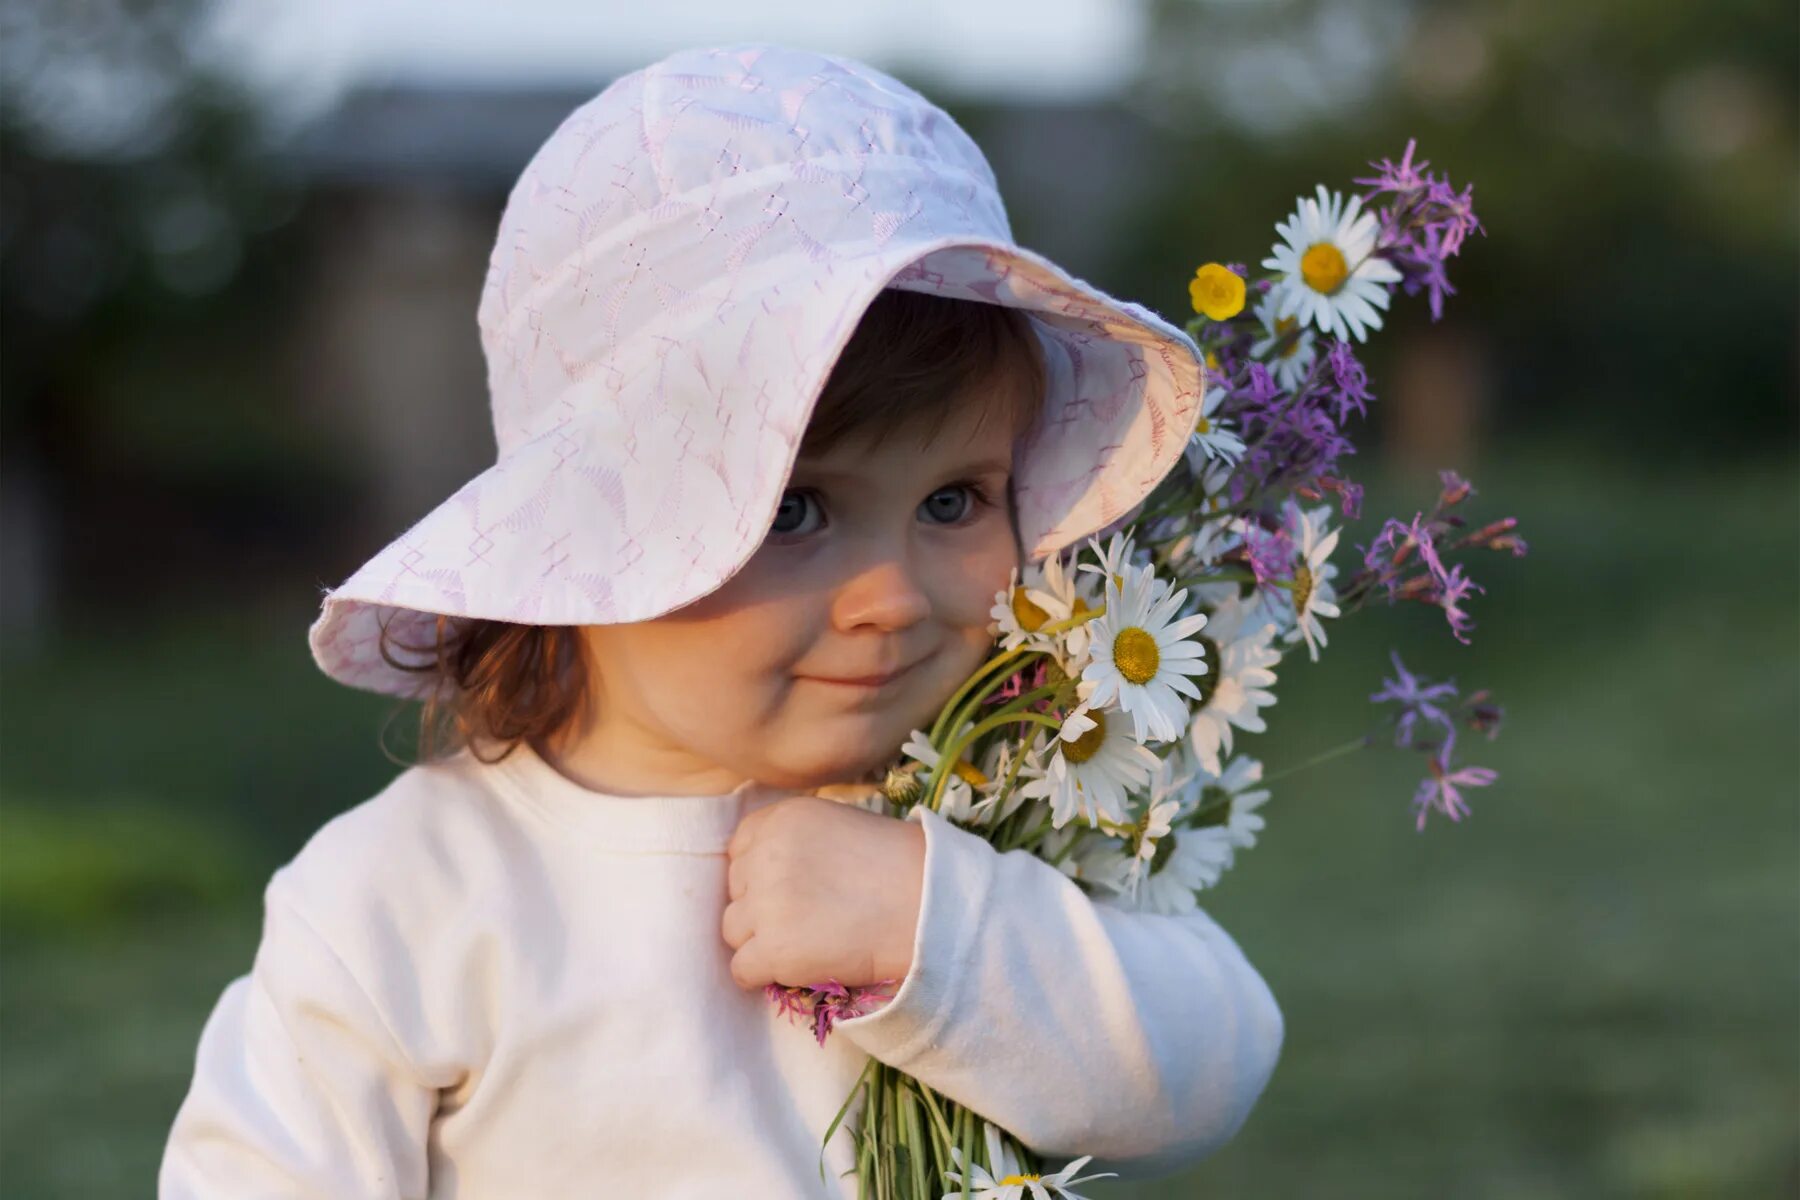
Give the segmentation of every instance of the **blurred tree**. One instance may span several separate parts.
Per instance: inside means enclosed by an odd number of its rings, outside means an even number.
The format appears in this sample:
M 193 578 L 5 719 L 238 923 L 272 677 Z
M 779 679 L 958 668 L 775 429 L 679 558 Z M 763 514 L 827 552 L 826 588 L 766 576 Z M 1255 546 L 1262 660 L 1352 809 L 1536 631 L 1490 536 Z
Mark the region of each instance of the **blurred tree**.
M 1764 449 L 1792 453 L 1796 428 L 1796 278 L 1800 276 L 1795 101 L 1800 92 L 1800 8 L 1742 1 L 1701 7 L 1665 0 L 1471 2 L 1419 5 L 1396 0 L 1308 1 L 1248 5 L 1221 0 L 1152 0 L 1152 30 L 1137 103 L 1178 142 L 1136 227 L 1192 247 L 1193 261 L 1245 259 L 1257 270 L 1278 220 L 1318 182 L 1350 191 L 1370 160 L 1398 156 L 1415 135 L 1419 154 L 1459 186 L 1469 182 L 1489 236 L 1473 238 L 1450 272 L 1462 294 L 1448 302 L 1444 321 L 1478 329 L 1496 369 L 1502 429 L 1592 434 L 1607 454 L 1697 455 Z M 1168 311 L 1185 309 L 1184 286 L 1145 239 L 1138 270 L 1161 266 L 1155 286 Z M 1398 304 L 1397 325 L 1418 330 L 1430 319 L 1420 298 Z
M 243 535 L 206 526 L 234 514 L 264 514 L 295 481 L 294 465 L 322 459 L 269 402 L 270 380 L 254 330 L 258 314 L 281 302 L 283 257 L 262 244 L 296 212 L 297 191 L 270 169 L 256 99 L 242 87 L 195 57 L 200 4 L 17 0 L 0 13 L 0 333 L 0 423 L 10 575 L 0 600 L 11 632 L 36 629 L 61 610 L 62 581 L 136 576 L 138 599 L 148 599 L 142 568 L 173 567 L 195 541 Z M 23 547 L 46 547 L 36 560 Z

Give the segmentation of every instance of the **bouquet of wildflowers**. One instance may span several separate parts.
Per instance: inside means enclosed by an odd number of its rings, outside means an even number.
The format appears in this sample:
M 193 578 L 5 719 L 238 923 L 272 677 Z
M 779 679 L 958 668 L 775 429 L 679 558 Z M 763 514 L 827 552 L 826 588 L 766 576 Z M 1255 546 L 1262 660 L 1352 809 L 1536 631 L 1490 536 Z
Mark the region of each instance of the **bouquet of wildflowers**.
M 1451 289 L 1443 265 L 1480 226 L 1464 192 L 1426 173 L 1410 142 L 1400 163 L 1380 162 L 1364 196 L 1300 199 L 1254 283 L 1242 265 L 1204 264 L 1189 284 L 1196 315 L 1187 328 L 1204 352 L 1206 392 L 1183 459 L 1139 508 L 1086 544 L 1017 572 L 992 609 L 995 652 L 945 704 L 929 731 L 915 731 L 871 803 L 893 816 L 921 803 L 1005 851 L 1023 848 L 1057 867 L 1097 901 L 1170 914 L 1190 911 L 1261 832 L 1272 780 L 1386 738 L 1425 755 L 1426 772 L 1411 801 L 1420 830 L 1434 811 L 1455 822 L 1469 813 L 1463 790 L 1491 785 L 1495 771 L 1453 761 L 1459 729 L 1495 736 L 1503 714 L 1487 695 L 1416 677 L 1400 660 L 1370 700 L 1394 705 L 1378 729 L 1273 775 L 1234 746 L 1234 731 L 1263 733 L 1283 654 L 1303 644 L 1313 662 L 1327 643 L 1326 625 L 1378 596 L 1440 609 L 1453 637 L 1467 644 L 1472 622 L 1463 605 L 1482 589 L 1452 557 L 1471 551 L 1527 552 L 1511 517 L 1471 527 L 1460 511 L 1475 489 L 1446 469 L 1431 511 L 1385 521 L 1347 577 L 1331 559 L 1340 541 L 1328 495 L 1346 519 L 1360 516 L 1361 488 L 1342 474 L 1339 462 L 1354 451 L 1345 427 L 1373 398 L 1352 346 L 1378 328 L 1394 290 L 1427 291 L 1434 321 Z M 882 1197 L 1071 1197 L 1086 1156 L 1051 1175 L 1015 1138 L 902 1073 L 872 1060 L 837 1120 L 864 1094 L 858 1139 L 860 1195 Z M 862 1014 L 892 993 L 830 984 L 809 988 L 770 986 L 770 998 L 809 1023 L 822 1045 L 834 1020 Z

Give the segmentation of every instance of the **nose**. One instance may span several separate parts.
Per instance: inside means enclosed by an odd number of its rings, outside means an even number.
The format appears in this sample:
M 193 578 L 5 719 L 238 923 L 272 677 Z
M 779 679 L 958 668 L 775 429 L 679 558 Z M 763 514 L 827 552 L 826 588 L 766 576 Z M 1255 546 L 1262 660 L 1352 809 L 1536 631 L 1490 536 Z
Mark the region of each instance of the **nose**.
M 837 588 L 832 607 L 833 624 L 843 632 L 867 626 L 882 630 L 900 630 L 925 620 L 932 613 L 932 600 L 922 584 L 914 564 L 904 548 L 865 556 Z

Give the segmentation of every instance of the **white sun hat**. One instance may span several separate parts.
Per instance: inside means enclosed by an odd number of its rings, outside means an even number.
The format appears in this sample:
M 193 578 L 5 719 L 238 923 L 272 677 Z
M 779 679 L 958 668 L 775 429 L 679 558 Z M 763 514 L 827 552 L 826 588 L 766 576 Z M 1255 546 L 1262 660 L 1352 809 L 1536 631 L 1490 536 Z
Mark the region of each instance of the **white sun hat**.
M 500 223 L 478 309 L 498 459 L 325 595 L 308 639 L 316 662 L 331 678 L 360 689 L 420 698 L 444 681 L 393 667 L 380 654 L 381 629 L 406 646 L 432 646 L 438 615 L 541 625 L 601 625 L 653 619 L 716 590 L 748 561 L 771 526 L 816 400 L 862 313 L 885 286 L 1001 305 L 1027 312 L 1043 353 L 1048 385 L 1040 417 L 1015 445 L 1014 482 L 1022 544 L 1036 562 L 1129 514 L 1180 459 L 1202 396 L 1204 368 L 1193 340 L 1146 308 L 1113 298 L 1014 242 L 993 172 L 977 145 L 944 111 L 895 78 L 853 59 L 765 43 L 686 49 L 620 78 L 572 113 L 536 153 L 513 188 Z

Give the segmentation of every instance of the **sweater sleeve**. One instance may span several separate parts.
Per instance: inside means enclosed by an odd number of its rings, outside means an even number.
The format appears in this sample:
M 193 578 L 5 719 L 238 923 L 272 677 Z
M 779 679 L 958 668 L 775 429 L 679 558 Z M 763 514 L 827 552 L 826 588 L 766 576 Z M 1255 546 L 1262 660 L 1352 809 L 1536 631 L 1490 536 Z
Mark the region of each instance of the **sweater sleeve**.
M 332 947 L 285 896 L 279 871 L 265 893 L 263 936 L 250 973 L 228 984 L 202 1031 L 191 1088 L 174 1121 L 159 1174 L 160 1200 L 350 1200 L 354 1198 L 423 1198 L 428 1190 L 427 1136 L 437 1093 L 418 1078 L 383 1014 Z
M 1095 1156 L 1086 1170 L 1114 1170 L 1126 1179 L 1170 1174 L 1213 1152 L 1238 1131 L 1272 1075 L 1283 1038 L 1283 1019 L 1271 992 L 1231 937 L 1205 911 L 1166 916 L 1095 903 L 1065 874 L 1024 849 L 1003 853 L 924 806 L 907 814 L 927 831 L 925 877 L 912 966 L 892 1000 L 873 1013 L 835 1024 L 859 1048 L 994 1122 L 1045 1157 Z

